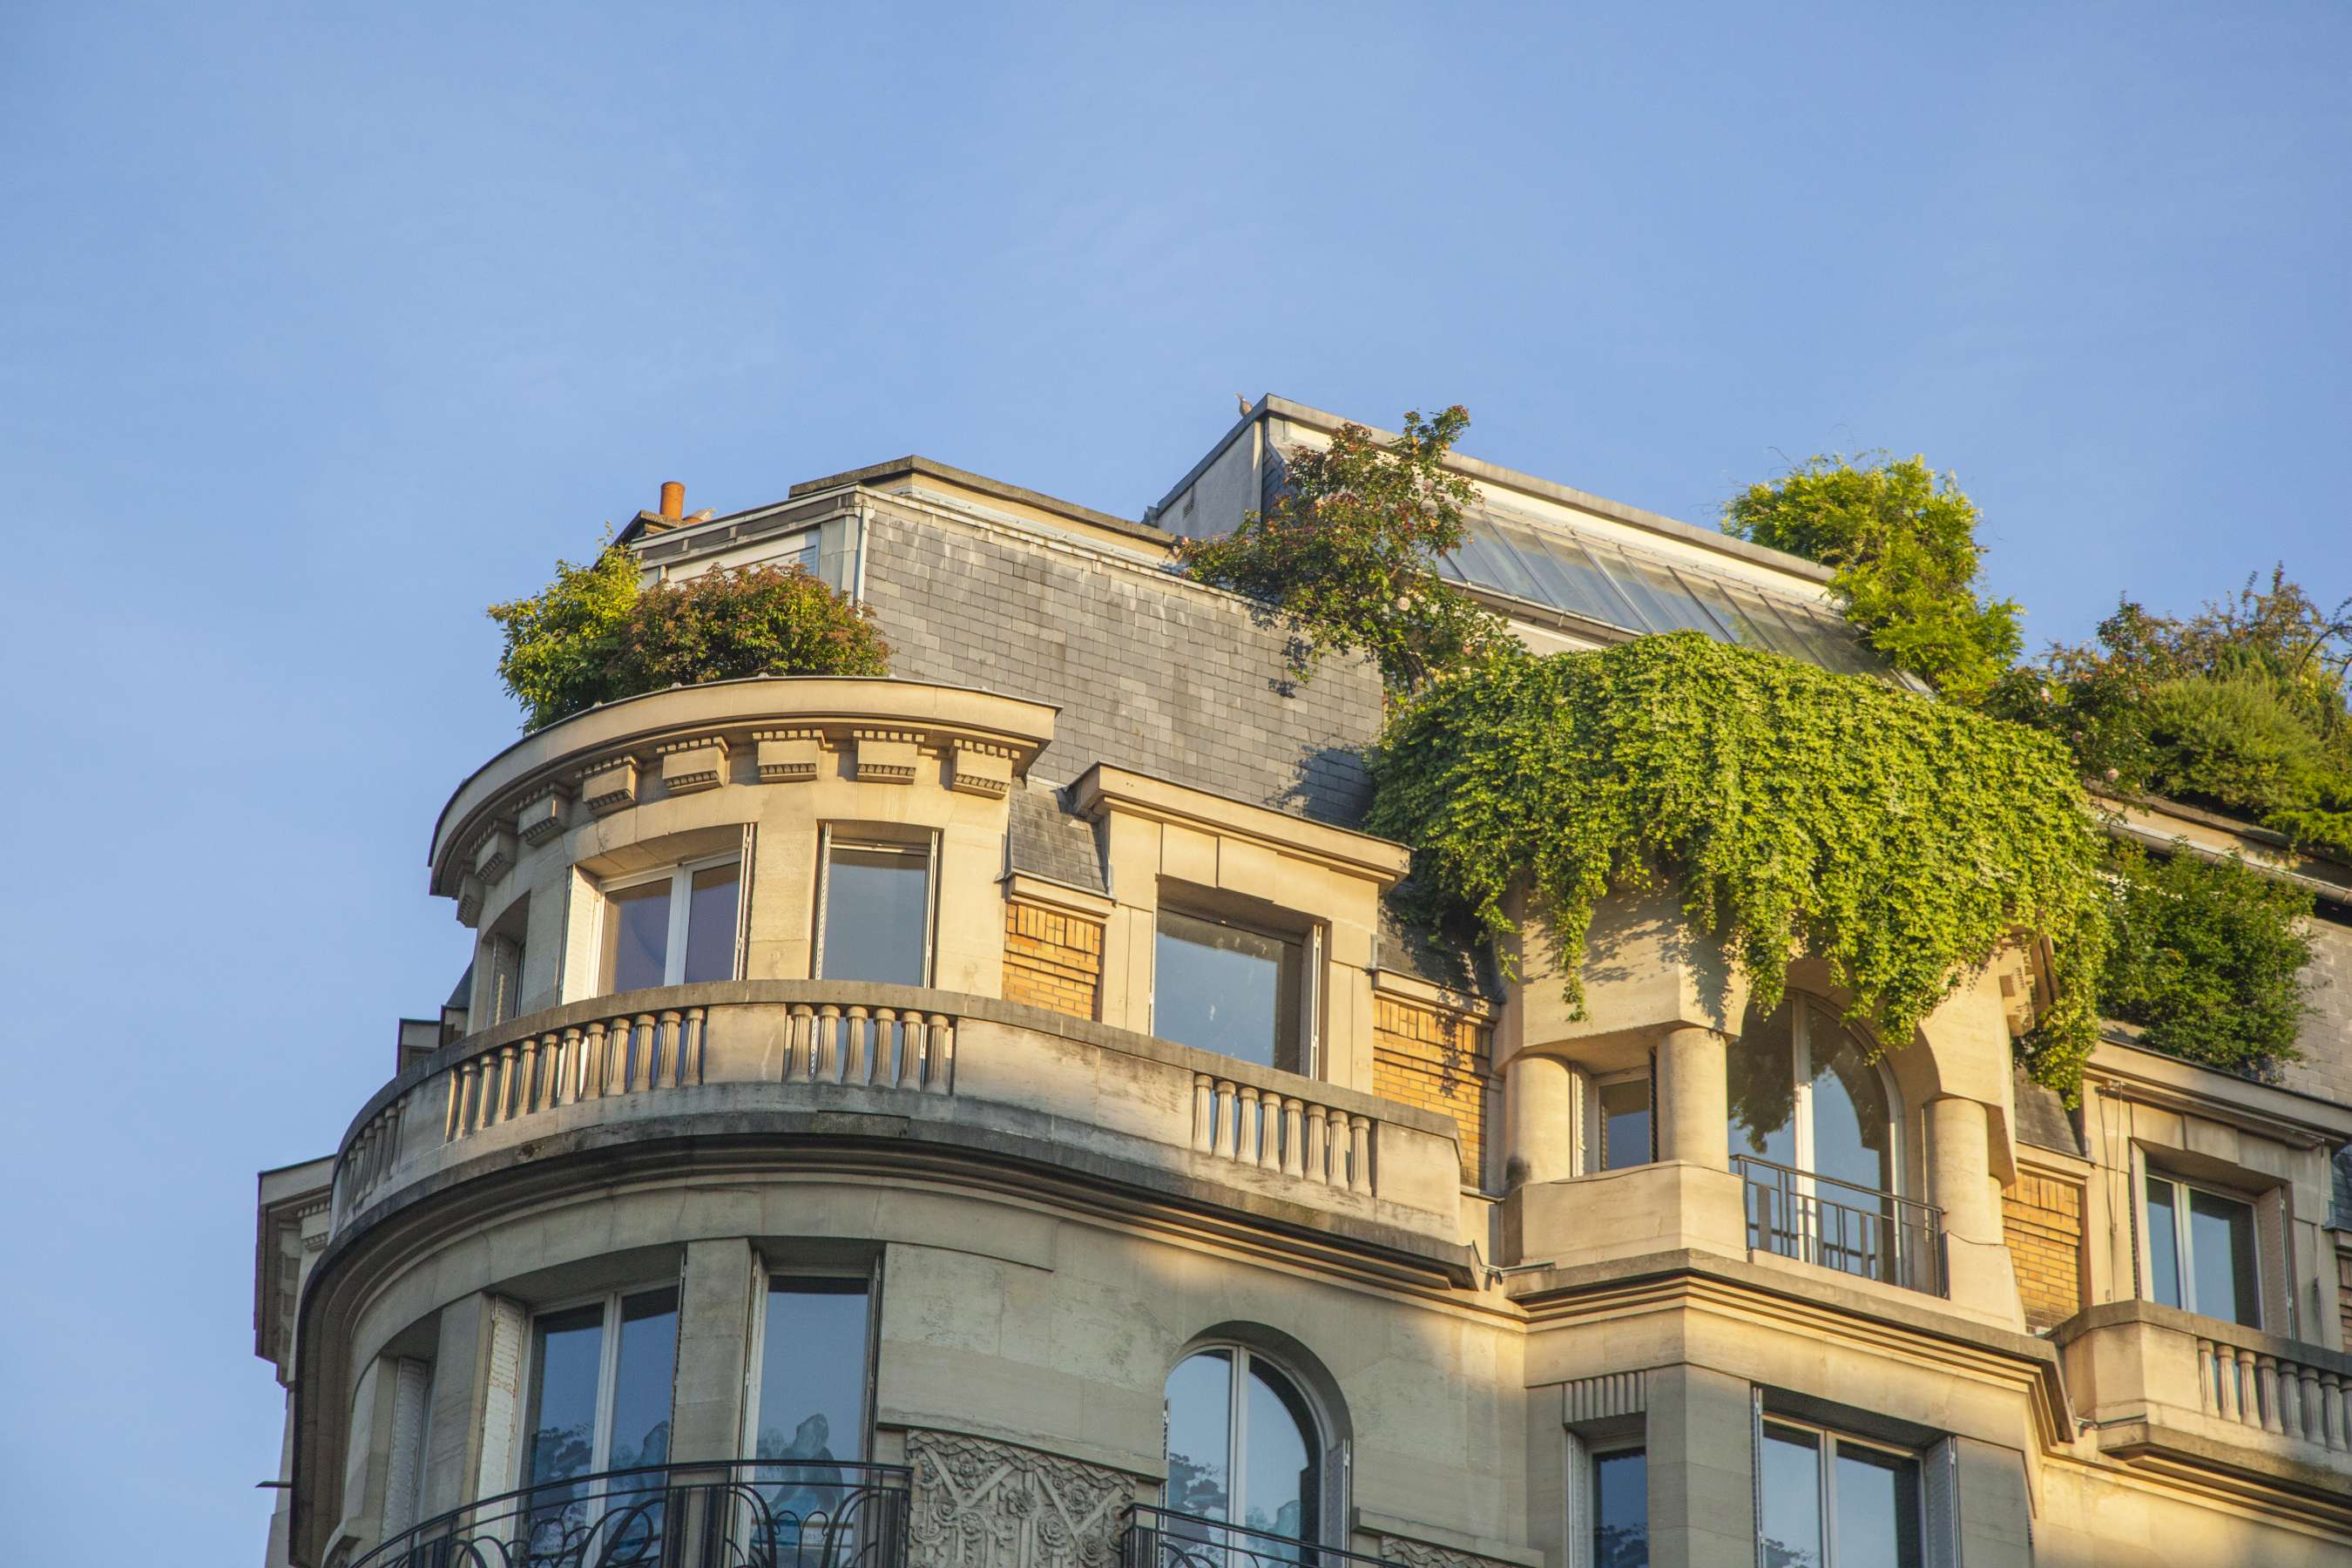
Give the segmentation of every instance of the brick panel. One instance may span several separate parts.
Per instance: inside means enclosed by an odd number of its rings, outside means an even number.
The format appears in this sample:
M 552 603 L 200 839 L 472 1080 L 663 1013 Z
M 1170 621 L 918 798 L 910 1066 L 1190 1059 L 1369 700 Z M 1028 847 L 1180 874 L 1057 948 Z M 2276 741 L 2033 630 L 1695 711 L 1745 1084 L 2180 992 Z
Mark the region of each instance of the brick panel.
M 2074 1315 L 2081 1307 L 2082 1192 L 2072 1184 L 2021 1173 L 2017 1182 L 2003 1191 L 2003 1224 L 2028 1326 L 2036 1331 L 2045 1330 Z
M 2343 1335 L 2341 1342 L 2347 1350 L 2352 1350 L 2352 1247 L 2339 1246 L 2336 1256 L 2339 1280 L 2338 1311 Z
M 1003 993 L 1007 1000 L 1040 1006 L 1072 1016 L 1093 1021 L 1097 1014 L 1104 927 L 1085 918 L 1017 901 L 1008 901 Z
M 1464 1182 L 1481 1186 L 1487 1112 L 1496 1097 L 1485 1035 L 1474 1019 L 1381 997 L 1375 999 L 1374 1092 L 1379 1096 L 1452 1117 L 1460 1131 Z

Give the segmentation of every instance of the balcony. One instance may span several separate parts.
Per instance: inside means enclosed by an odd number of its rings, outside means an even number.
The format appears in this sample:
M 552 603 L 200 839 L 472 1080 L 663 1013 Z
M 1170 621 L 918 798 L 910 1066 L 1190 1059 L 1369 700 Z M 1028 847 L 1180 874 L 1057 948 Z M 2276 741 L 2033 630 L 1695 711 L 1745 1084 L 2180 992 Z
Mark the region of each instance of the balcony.
M 1744 1187 L 1749 1247 L 1879 1282 L 1937 1296 L 1946 1294 L 1942 1213 L 1935 1205 L 1741 1153 L 1730 1161 Z
M 331 1213 L 338 1237 L 407 1192 L 464 1167 L 467 1174 L 644 1135 L 739 1137 L 755 1122 L 766 1132 L 890 1138 L 908 1149 L 959 1147 L 1076 1168 L 1085 1173 L 1251 1208 L 1279 1205 L 1319 1228 L 1405 1248 L 1462 1272 L 1457 1134 L 1451 1119 L 1316 1080 L 1001 1000 L 911 987 L 819 981 L 749 981 L 673 986 L 586 1001 L 532 1015 L 447 1046 L 405 1069 L 363 1107 L 337 1155 Z
M 876 1465 L 738 1460 L 599 1473 L 517 1490 L 469 1505 L 393 1535 L 351 1564 L 351 1568 L 902 1568 L 908 1560 L 910 1474 L 904 1468 Z
M 1276 1533 L 1212 1521 L 1156 1506 L 1134 1504 L 1123 1515 L 1120 1568 L 1397 1568 L 1389 1561 Z
M 2352 1473 L 2352 1356 L 2147 1301 L 2128 1300 L 2089 1308 L 2053 1330 L 2078 1414 L 2099 1430 L 2101 1448 L 2110 1454 L 2158 1453 L 2212 1467 L 2307 1481 L 2341 1496 Z

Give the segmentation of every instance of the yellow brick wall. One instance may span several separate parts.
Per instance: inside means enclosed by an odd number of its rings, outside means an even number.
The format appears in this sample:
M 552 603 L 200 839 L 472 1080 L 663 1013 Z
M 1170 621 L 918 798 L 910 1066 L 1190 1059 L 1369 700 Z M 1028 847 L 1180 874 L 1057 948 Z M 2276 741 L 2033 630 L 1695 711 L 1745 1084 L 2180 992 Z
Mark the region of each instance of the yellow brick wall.
M 1481 1185 L 1487 1113 L 1496 1098 L 1485 1034 L 1475 1020 L 1384 997 L 1375 997 L 1375 1094 L 1453 1117 L 1460 1132 L 1465 1183 Z
M 1097 1016 L 1103 937 L 1103 925 L 1084 918 L 1016 901 L 1007 901 L 1004 997 L 1090 1021 Z
M 2081 1307 L 2082 1192 L 2075 1184 L 2021 1172 L 2016 1183 L 2003 1190 L 2003 1229 L 2019 1284 L 2022 1306 L 2029 1327 L 2039 1331 L 2073 1316 Z

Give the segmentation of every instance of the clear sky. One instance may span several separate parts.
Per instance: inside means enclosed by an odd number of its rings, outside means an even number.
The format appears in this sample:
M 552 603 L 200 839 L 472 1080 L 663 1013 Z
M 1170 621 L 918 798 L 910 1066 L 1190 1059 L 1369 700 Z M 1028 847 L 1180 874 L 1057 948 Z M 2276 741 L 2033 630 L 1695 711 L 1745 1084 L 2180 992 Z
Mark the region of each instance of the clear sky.
M 2121 590 L 2179 611 L 2282 558 L 2326 600 L 2352 591 L 2343 471 L 2352 395 L 2352 10 L 2341 5 L 1077 6 L 115 6 L 20 0 L 0 8 L 0 480 L 15 508 L 0 626 L 6 1089 L 0 1093 L 0 1447 L 12 1560 L 56 1564 L 255 1562 L 278 1461 L 279 1394 L 250 1348 L 254 1172 L 323 1153 L 392 1064 L 394 1017 L 431 1013 L 466 963 L 467 935 L 425 886 L 426 833 L 454 783 L 516 733 L 482 605 L 529 592 L 674 478 L 722 511 L 780 498 L 791 482 L 912 451 L 1136 517 L 1232 420 L 1235 394 L 1276 393 L 1372 421 L 1459 400 L 1475 414 L 1466 452 L 1699 522 L 1738 485 L 1822 448 L 1917 450 L 1958 474 L 1986 511 L 1993 587 L 2027 604 L 2033 640 L 2084 636 Z

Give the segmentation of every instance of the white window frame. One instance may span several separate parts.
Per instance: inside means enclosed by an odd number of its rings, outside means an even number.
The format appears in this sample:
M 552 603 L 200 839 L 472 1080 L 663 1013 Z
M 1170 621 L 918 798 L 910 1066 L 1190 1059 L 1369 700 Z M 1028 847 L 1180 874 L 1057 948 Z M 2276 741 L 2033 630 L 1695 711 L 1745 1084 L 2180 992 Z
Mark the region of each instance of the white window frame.
M 1227 1414 L 1228 1510 L 1244 1517 L 1201 1522 L 1211 1528 L 1225 1527 L 1246 1531 L 1246 1492 L 1248 1362 L 1254 1358 L 1265 1360 L 1299 1395 L 1313 1424 L 1318 1450 L 1318 1484 L 1324 1495 L 1318 1501 L 1314 1546 L 1328 1549 L 1332 1543 L 1324 1537 L 1344 1532 L 1349 1500 L 1343 1494 L 1350 1478 L 1352 1455 L 1333 1432 L 1330 1417 L 1309 1383 L 1278 1357 L 1265 1355 L 1237 1341 L 1215 1340 L 1187 1347 L 1168 1373 L 1197 1356 L 1221 1351 L 1228 1355 Z M 1163 1379 L 1162 1446 L 1164 1455 L 1170 1424 Z M 1167 1505 L 1166 1484 L 1162 1481 L 1161 1502 Z
M 748 1347 L 740 1453 L 748 1460 L 756 1460 L 769 1299 L 772 1279 L 861 1280 L 866 1286 L 866 1338 L 862 1385 L 859 1443 L 860 1463 L 872 1463 L 877 1369 L 881 1258 L 866 1268 L 800 1265 L 772 1259 L 755 1251 L 751 1286 L 753 1307 Z
M 1819 1174 L 1814 1167 L 1812 1028 L 1815 1016 L 1826 1005 L 1793 990 L 1787 994 L 1793 1010 L 1791 1019 L 1791 1058 L 1795 1079 L 1791 1115 L 1795 1167 L 1809 1181 Z M 1881 1060 L 1868 1064 L 1877 1075 L 1888 1108 L 1889 1161 L 1894 1184 L 1889 1190 L 1895 1196 L 1906 1196 L 1906 1127 L 1899 1088 Z M 1841 1035 L 1846 1032 L 1843 1024 L 1832 1023 Z
M 741 979 L 743 854 L 739 848 L 730 850 L 686 861 L 658 870 L 603 879 L 599 882 L 596 927 L 592 938 L 598 968 L 600 994 L 611 994 L 614 977 L 607 971 L 605 953 L 605 923 L 611 917 L 615 894 L 667 881 L 669 885 L 668 925 L 665 955 L 663 985 L 682 984 L 686 960 L 693 877 L 698 872 L 730 864 L 738 868 L 737 931 L 731 945 L 730 979 Z
M 2159 1163 L 2143 1161 L 2135 1195 L 2141 1237 L 2150 1236 L 2153 1223 L 2147 1198 L 2150 1182 L 2161 1182 L 2174 1189 L 2172 1226 L 2183 1310 L 2264 1332 L 2271 1314 L 2269 1294 L 2272 1282 L 2266 1276 L 2263 1258 L 2265 1216 L 2259 1198 L 2216 1184 L 2194 1181 L 2173 1174 Z M 2255 1286 L 2256 1323 L 2240 1325 L 2234 1316 L 2205 1310 L 2195 1301 L 2195 1267 L 2192 1248 L 2189 1194 L 2195 1191 L 2244 1207 L 2251 1216 L 2252 1264 Z M 2142 1271 L 2145 1300 L 2162 1306 L 2155 1297 L 2152 1256 Z
M 1928 1456 L 1899 1445 L 1855 1437 L 1837 1429 L 1767 1412 L 1757 1400 L 1755 1425 L 1756 1465 L 1759 1489 L 1767 1426 L 1812 1434 L 1819 1441 L 1817 1506 L 1820 1511 L 1824 1568 L 1886 1568 L 1881 1564 L 1851 1564 L 1841 1563 L 1836 1540 L 1836 1452 L 1841 1447 L 1857 1448 L 1911 1461 L 1916 1473 L 1917 1534 L 1922 1565 L 1933 1562 L 1937 1554 L 1928 1517 Z M 1763 1521 L 1759 1506 L 1755 1523 L 1758 1562 L 1762 1563 Z
M 1158 954 L 1162 912 L 1172 912 L 1184 919 L 1238 931 L 1295 945 L 1297 951 L 1298 1075 L 1311 1079 L 1324 1079 L 1323 1002 L 1327 945 L 1325 922 L 1302 915 L 1300 927 L 1287 931 L 1279 924 L 1238 918 L 1190 904 L 1181 898 L 1163 900 L 1152 909 L 1152 978 L 1147 1004 L 1150 1031 L 1157 1036 Z M 1288 1071 L 1276 1066 L 1270 1070 Z
M 811 957 L 811 977 L 824 979 L 824 963 L 829 917 L 831 855 L 836 845 L 855 849 L 922 856 L 925 864 L 926 891 L 920 985 L 929 987 L 934 980 L 940 890 L 940 832 L 927 828 L 920 838 L 895 838 L 875 829 L 860 832 L 856 825 L 826 823 L 819 826 L 814 931 Z
M 531 1309 L 525 1341 L 530 1359 L 520 1386 L 519 1441 L 515 1444 L 513 1489 L 527 1487 L 533 1437 L 534 1394 L 541 1370 L 538 1357 L 540 1320 L 590 1305 L 601 1305 L 603 1311 L 594 1427 L 588 1476 L 601 1475 L 611 1468 L 612 1421 L 617 1392 L 623 1304 L 626 1298 L 667 1289 L 673 1293 L 676 1331 L 683 1335 L 685 1287 L 682 1279 L 671 1281 L 640 1281 L 627 1287 L 571 1298 Z M 675 1410 L 676 1343 L 672 1350 L 672 1405 Z M 603 1505 L 603 1494 L 600 1490 L 592 1500 L 592 1517 Z

